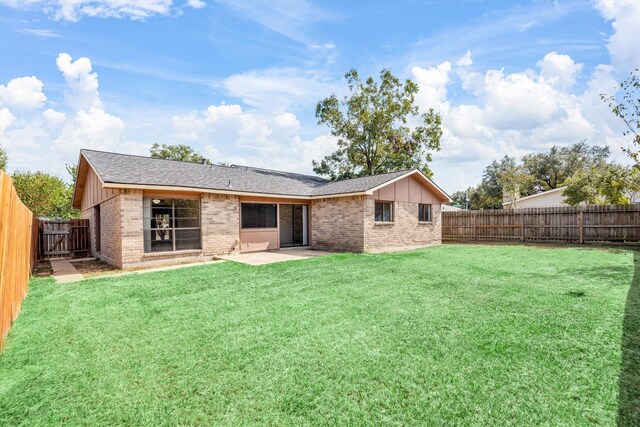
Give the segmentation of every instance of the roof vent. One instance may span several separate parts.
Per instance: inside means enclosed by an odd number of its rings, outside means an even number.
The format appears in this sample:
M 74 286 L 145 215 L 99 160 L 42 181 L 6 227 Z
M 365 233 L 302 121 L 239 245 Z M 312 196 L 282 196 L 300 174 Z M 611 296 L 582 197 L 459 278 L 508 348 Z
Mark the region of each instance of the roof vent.
M 227 187 L 231 188 L 232 187 L 231 182 L 231 180 L 229 179 Z

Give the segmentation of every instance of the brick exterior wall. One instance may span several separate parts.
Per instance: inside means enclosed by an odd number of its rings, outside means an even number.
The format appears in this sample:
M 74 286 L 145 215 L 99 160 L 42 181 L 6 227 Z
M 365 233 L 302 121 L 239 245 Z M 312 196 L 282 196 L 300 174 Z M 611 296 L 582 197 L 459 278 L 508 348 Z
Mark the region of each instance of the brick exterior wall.
M 139 190 L 124 190 L 121 194 L 101 203 L 100 208 L 102 241 L 100 254 L 95 253 L 95 223 L 93 207 L 82 212 L 83 218 L 89 218 L 91 222 L 90 230 L 93 253 L 101 259 L 120 268 L 160 265 L 191 260 L 196 260 L 217 255 L 228 254 L 239 249 L 239 211 L 237 197 L 211 194 L 201 194 L 201 229 L 202 249 L 171 252 L 144 253 L 143 218 L 143 192 Z
M 432 223 L 419 223 L 418 218 L 418 203 L 406 202 L 393 202 L 394 215 L 392 223 L 375 223 L 375 200 L 367 199 L 364 204 L 364 252 L 377 252 L 407 249 L 441 243 L 441 204 L 432 204 Z
M 120 195 L 107 200 L 100 204 L 101 251 L 98 258 L 122 268 L 122 256 L 121 221 L 121 210 Z M 91 224 L 94 228 L 96 224 Z
M 355 197 L 332 198 L 313 200 L 311 207 L 312 234 L 311 243 L 312 248 L 322 250 L 360 252 L 364 251 L 364 216 L 365 197 L 359 196 Z
M 122 268 L 165 264 L 226 254 L 240 250 L 239 217 L 239 197 L 217 194 L 201 194 L 201 228 L 202 250 L 196 250 L 156 253 L 144 253 L 143 221 L 143 192 L 139 190 L 125 190 L 119 195 L 100 203 L 101 245 L 100 259 Z M 418 223 L 418 203 L 404 202 L 394 202 L 394 223 L 379 224 L 374 221 L 375 199 L 364 196 L 316 199 L 311 204 L 311 247 L 320 250 L 360 252 L 378 252 L 405 249 L 441 243 L 440 204 L 432 204 L 432 223 Z M 95 256 L 95 211 L 91 208 L 82 212 L 82 218 L 89 218 L 91 224 L 90 231 L 92 250 Z
M 143 218 L 143 194 L 142 190 L 137 190 L 130 189 L 122 191 L 118 197 L 120 204 L 120 214 L 121 222 L 120 227 L 122 268 L 128 268 L 136 266 L 144 261 Z
M 240 249 L 239 223 L 240 217 L 238 197 L 215 194 L 202 194 L 201 201 L 201 224 L 202 246 L 204 254 L 208 256 L 229 254 Z

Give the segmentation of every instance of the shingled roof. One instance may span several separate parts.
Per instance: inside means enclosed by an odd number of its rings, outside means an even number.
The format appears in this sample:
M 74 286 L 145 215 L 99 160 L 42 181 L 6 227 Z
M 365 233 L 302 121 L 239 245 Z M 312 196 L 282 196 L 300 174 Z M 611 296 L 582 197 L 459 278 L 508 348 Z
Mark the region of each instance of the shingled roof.
M 139 186 L 176 187 L 214 191 L 233 192 L 283 196 L 308 197 L 330 196 L 357 193 L 365 193 L 388 182 L 412 173 L 417 173 L 428 180 L 416 170 L 400 171 L 345 180 L 331 181 L 315 176 L 236 165 L 229 166 L 209 165 L 98 151 L 83 149 L 81 153 L 95 171 L 106 187 Z M 429 180 L 437 192 L 445 199 L 449 199 L 446 193 Z

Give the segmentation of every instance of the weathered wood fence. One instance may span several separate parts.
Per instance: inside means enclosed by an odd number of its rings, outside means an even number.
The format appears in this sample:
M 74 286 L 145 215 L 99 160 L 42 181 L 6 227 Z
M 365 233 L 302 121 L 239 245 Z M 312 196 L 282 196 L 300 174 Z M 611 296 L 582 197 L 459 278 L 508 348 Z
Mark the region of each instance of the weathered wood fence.
M 12 323 L 18 316 L 22 302 L 27 292 L 29 276 L 35 264 L 36 243 L 37 233 L 33 233 L 33 228 L 37 226 L 30 211 L 19 199 L 10 177 L 4 172 L 0 170 L 0 352 L 4 347 L 4 342 Z
M 502 241 L 543 242 L 596 243 L 611 243 L 634 244 L 640 243 L 640 205 L 614 205 L 602 206 L 596 205 L 568 207 L 534 208 L 476 211 L 442 212 L 442 239 L 450 241 Z
M 43 260 L 58 258 L 74 258 L 82 256 L 89 256 L 90 252 L 89 231 L 89 219 L 73 219 L 71 220 L 40 220 L 38 226 L 39 241 L 38 248 L 38 259 Z

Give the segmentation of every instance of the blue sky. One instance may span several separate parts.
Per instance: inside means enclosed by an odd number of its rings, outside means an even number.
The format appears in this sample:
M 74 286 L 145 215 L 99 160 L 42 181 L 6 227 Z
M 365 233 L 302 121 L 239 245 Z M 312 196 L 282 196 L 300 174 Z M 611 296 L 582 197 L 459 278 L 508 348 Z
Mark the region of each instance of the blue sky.
M 376 75 L 383 67 L 420 84 L 419 104 L 422 109 L 433 107 L 442 112 L 445 132 L 441 152 L 434 157 L 435 180 L 450 192 L 477 183 L 486 164 L 504 155 L 518 155 L 586 139 L 592 144 L 609 144 L 618 160 L 626 161 L 618 146 L 625 144 L 620 125 L 597 97 L 640 64 L 637 34 L 640 24 L 640 1 L 629 0 L 507 2 L 503 1 L 363 1 L 319 2 L 305 1 L 261 2 L 246 0 L 0 0 L 0 141 L 10 154 L 10 170 L 40 169 L 64 176 L 64 163 L 74 163 L 81 147 L 144 154 L 153 143 L 187 143 L 215 160 L 306 172 L 311 172 L 311 161 L 331 152 L 336 143 L 326 127 L 317 125 L 314 115 L 316 101 L 332 93 L 344 94 L 343 74 L 353 66 L 365 75 Z

